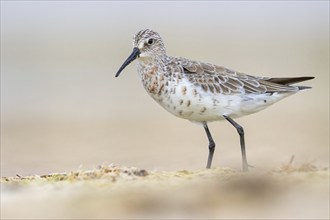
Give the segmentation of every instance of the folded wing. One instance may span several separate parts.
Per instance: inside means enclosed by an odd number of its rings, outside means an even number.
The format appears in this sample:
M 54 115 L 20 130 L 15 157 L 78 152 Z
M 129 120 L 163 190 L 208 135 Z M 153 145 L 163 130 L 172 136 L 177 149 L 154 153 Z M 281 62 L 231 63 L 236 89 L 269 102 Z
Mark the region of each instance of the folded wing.
M 202 62 L 193 61 L 183 58 L 175 58 L 180 65 L 185 76 L 190 82 L 197 86 L 200 86 L 203 90 L 207 92 L 227 94 L 236 94 L 259 93 L 290 92 L 298 91 L 300 88 L 297 86 L 290 86 L 290 84 L 303 81 L 314 78 L 314 77 L 283 78 L 273 78 L 259 77 L 253 76 L 235 71 L 224 67 Z M 300 87 L 303 88 L 308 88 L 306 87 Z

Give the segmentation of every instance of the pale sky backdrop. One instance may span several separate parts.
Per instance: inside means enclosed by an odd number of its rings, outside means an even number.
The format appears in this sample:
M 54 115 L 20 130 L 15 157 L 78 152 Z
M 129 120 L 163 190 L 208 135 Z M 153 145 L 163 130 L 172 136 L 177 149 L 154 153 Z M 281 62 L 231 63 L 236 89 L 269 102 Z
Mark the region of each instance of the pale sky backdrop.
M 208 152 L 206 135 L 201 127 L 170 115 L 148 96 L 139 80 L 134 62 L 117 78 L 113 77 L 117 70 L 131 52 L 133 35 L 142 28 L 149 28 L 158 31 L 164 39 L 168 54 L 218 64 L 243 72 L 255 75 L 276 77 L 297 76 L 316 76 L 315 80 L 302 83 L 314 88 L 290 97 L 259 113 L 236 120 L 245 128 L 248 161 L 258 169 L 274 168 L 289 160 L 291 155 L 295 155 L 297 163 L 312 162 L 321 166 L 329 165 L 329 1 L 255 1 L 203 1 L 165 2 L 101 1 L 1 1 L 1 176 L 36 174 L 67 171 L 82 167 L 88 169 L 103 163 L 112 163 L 154 170 L 196 169 L 205 167 Z M 235 129 L 226 122 L 216 122 L 209 125 L 217 146 L 214 158 L 214 166 L 225 166 L 241 169 L 241 160 L 238 136 Z

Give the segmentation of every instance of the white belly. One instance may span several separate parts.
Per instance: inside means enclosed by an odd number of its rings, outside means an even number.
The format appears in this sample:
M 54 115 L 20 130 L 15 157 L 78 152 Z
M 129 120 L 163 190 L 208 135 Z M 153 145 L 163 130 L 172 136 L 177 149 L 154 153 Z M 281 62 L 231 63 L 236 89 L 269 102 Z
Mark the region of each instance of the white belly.
M 183 80 L 176 85 L 170 85 L 167 87 L 168 93 L 160 96 L 152 94 L 150 94 L 161 106 L 174 115 L 178 117 L 197 122 L 203 122 L 223 120 L 223 114 L 235 118 L 254 113 L 264 109 L 272 104 L 293 93 L 279 94 L 280 93 L 252 94 L 241 94 L 227 95 L 202 91 L 201 87 L 197 87 L 185 80 Z

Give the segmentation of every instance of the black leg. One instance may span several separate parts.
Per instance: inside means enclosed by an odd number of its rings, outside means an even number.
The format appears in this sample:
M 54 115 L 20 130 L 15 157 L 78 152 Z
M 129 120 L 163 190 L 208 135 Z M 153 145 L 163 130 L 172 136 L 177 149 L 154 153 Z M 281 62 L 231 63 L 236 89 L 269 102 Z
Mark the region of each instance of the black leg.
M 212 161 L 215 148 L 215 142 L 214 142 L 210 132 L 209 130 L 206 121 L 205 123 L 204 121 L 203 126 L 206 132 L 209 142 L 209 153 L 208 157 L 207 164 L 206 168 L 211 168 Z
M 244 130 L 243 127 L 238 124 L 232 119 L 228 116 L 224 116 L 225 119 L 229 122 L 236 128 L 238 133 L 240 137 L 240 141 L 242 157 L 243 169 L 244 172 L 247 172 L 248 170 L 248 166 L 249 166 L 247 162 L 245 146 L 244 134 Z

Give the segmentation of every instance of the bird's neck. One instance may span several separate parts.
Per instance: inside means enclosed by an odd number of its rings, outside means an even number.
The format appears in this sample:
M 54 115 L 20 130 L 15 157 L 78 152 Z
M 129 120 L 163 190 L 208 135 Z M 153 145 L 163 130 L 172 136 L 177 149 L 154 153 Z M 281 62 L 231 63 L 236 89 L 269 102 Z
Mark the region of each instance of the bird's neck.
M 162 63 L 163 61 L 155 59 L 143 59 L 139 58 L 138 67 L 138 72 L 140 76 L 143 85 L 146 90 L 152 97 L 156 99 L 157 97 L 161 95 L 164 89 L 165 77 L 162 68 L 163 64 Z

